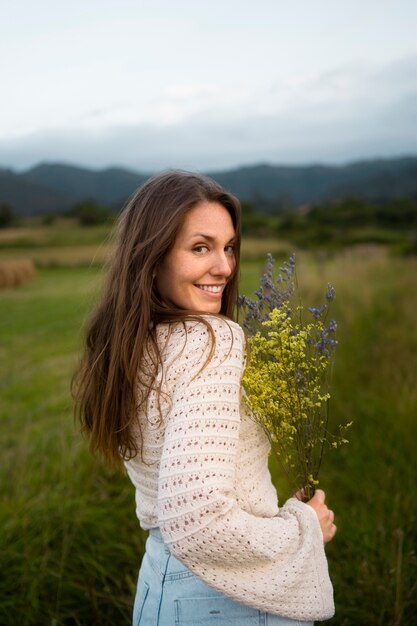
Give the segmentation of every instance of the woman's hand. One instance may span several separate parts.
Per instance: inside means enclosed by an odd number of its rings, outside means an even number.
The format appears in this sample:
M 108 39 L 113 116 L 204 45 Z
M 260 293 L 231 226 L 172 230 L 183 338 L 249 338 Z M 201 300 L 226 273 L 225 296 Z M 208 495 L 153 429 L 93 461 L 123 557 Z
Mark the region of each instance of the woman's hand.
M 332 540 L 337 530 L 334 521 L 334 512 L 328 508 L 325 502 L 325 494 L 323 490 L 318 489 L 310 500 L 306 504 L 312 507 L 316 513 L 319 521 L 323 536 L 324 544 Z

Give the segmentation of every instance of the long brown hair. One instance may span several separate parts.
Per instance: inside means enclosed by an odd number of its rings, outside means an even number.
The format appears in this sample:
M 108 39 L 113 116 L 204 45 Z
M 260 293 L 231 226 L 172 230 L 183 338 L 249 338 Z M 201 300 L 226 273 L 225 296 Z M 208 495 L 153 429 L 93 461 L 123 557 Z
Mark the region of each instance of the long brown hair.
M 162 360 L 157 344 L 155 331 L 157 323 L 184 320 L 188 317 L 195 317 L 196 312 L 179 309 L 164 301 L 156 290 L 154 278 L 157 265 L 172 247 L 188 211 L 203 201 L 216 202 L 224 206 L 231 216 L 236 235 L 235 269 L 224 290 L 220 313 L 228 318 L 233 318 L 237 298 L 239 266 L 241 215 L 239 201 L 224 190 L 213 180 L 204 176 L 182 171 L 169 171 L 151 178 L 131 197 L 121 215 L 116 249 L 110 265 L 102 297 L 89 322 L 86 333 L 85 347 L 79 368 L 74 377 L 72 388 L 75 405 L 75 413 L 89 439 L 90 449 L 101 454 L 109 462 L 120 466 L 121 460 L 135 457 L 142 445 L 135 430 L 134 436 L 131 428 L 137 408 L 146 402 Z M 146 372 L 141 366 L 146 360 Z

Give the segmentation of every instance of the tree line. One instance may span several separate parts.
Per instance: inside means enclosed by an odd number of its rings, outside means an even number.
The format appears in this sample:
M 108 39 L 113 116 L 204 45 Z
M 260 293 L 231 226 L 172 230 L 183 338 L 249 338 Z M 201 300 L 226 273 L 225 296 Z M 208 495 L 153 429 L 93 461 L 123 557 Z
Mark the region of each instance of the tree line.
M 261 198 L 250 201 L 242 200 L 243 226 L 243 235 L 257 237 L 274 236 L 287 239 L 297 246 L 304 247 L 326 246 L 333 247 L 366 243 L 376 243 L 394 245 L 403 251 L 417 254 L 417 198 L 409 198 L 375 201 L 353 198 L 315 204 L 306 204 L 295 208 L 281 202 L 275 207 L 269 205 L 266 211 Z M 118 212 L 91 199 L 86 199 L 72 206 L 64 215 L 74 219 L 82 226 L 88 227 L 103 224 L 112 224 Z M 3 203 L 0 206 L 0 228 L 18 226 L 21 220 L 10 205 Z M 51 224 L 58 215 L 44 215 L 43 220 L 45 224 Z
M 352 198 L 339 201 L 308 205 L 292 208 L 275 213 L 259 211 L 253 202 L 243 202 L 243 234 L 254 236 L 275 236 L 286 239 L 301 247 L 310 247 L 321 246 L 334 247 L 366 243 L 375 243 L 395 245 L 402 252 L 417 253 L 417 197 L 375 202 Z

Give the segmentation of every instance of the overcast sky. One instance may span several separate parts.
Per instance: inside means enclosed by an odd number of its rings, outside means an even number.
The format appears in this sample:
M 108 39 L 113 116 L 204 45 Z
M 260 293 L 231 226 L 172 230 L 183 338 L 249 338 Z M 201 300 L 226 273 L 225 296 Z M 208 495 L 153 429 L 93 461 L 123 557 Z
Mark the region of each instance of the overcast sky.
M 413 0 L 189 0 L 73 0 L 67 3 L 51 0 L 0 0 L 0 166 L 21 170 L 43 161 L 72 163 L 95 168 L 117 165 L 147 171 L 176 167 L 208 171 L 262 162 L 287 164 L 342 163 L 362 158 L 417 154 L 417 2 Z

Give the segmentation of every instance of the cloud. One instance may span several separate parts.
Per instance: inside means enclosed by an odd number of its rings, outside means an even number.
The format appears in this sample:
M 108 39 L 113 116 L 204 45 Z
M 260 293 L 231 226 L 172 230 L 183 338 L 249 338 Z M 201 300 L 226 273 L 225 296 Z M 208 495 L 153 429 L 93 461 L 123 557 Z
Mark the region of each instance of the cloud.
M 265 90 L 269 97 L 264 105 L 258 97 L 242 93 L 235 102 L 231 93 L 223 95 L 216 86 L 192 85 L 174 85 L 162 92 L 160 100 L 154 104 L 158 122 L 99 125 L 84 123 L 82 128 L 55 128 L 0 142 L 0 164 L 23 169 L 43 160 L 73 162 L 92 167 L 102 167 L 117 164 L 147 171 L 171 167 L 210 170 L 263 161 L 275 163 L 344 162 L 359 158 L 416 153 L 416 56 L 410 56 L 392 62 L 382 67 L 348 66 L 314 76 L 299 77 L 290 84 L 277 83 Z M 96 117 L 107 114 L 104 110 L 95 112 Z

